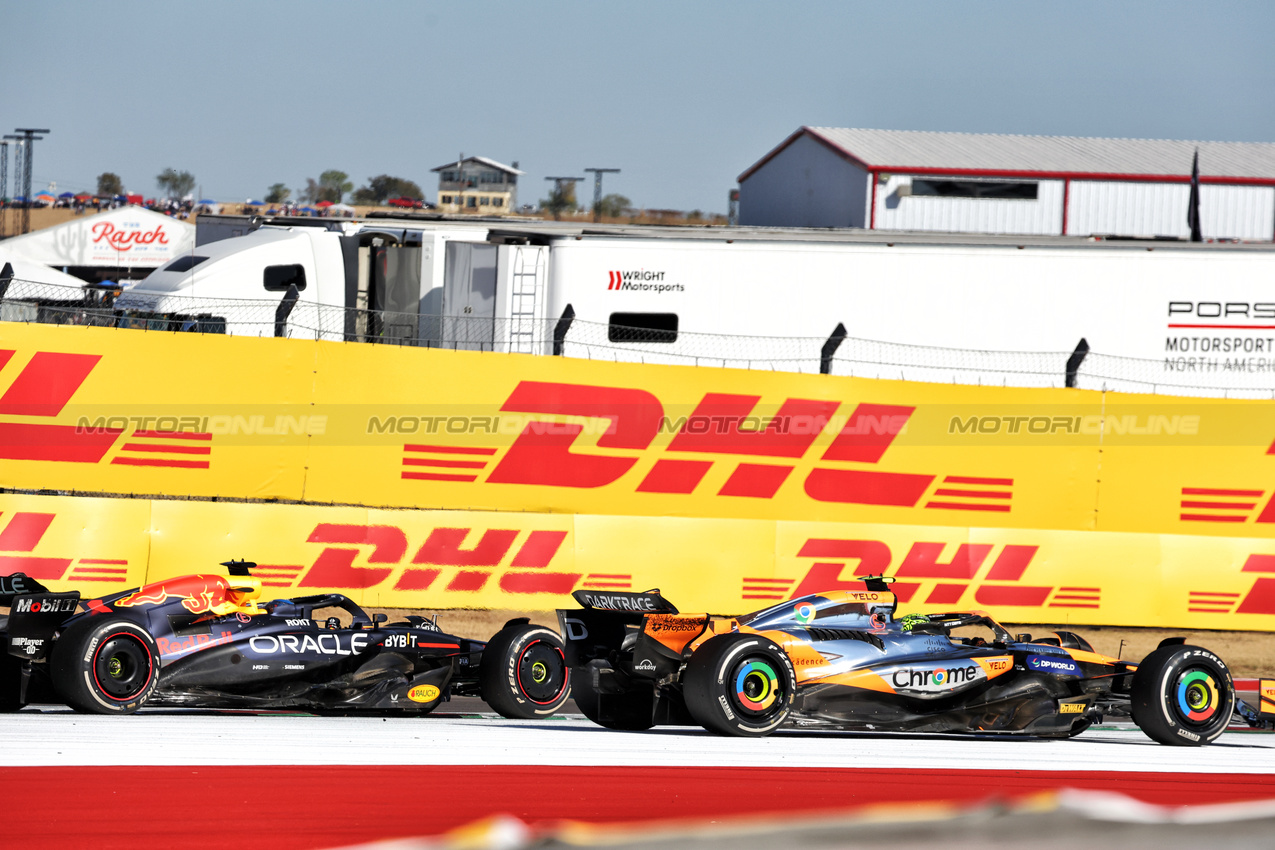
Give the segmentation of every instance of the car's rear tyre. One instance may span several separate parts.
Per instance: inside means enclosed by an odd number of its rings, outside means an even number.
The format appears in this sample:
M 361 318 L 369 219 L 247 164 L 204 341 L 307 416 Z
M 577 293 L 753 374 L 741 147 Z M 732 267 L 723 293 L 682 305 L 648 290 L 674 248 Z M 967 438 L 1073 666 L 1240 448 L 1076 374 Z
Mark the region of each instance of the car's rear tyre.
M 548 716 L 559 710 L 571 695 L 571 683 L 561 638 L 552 629 L 531 625 L 515 625 L 504 628 L 489 641 L 483 652 L 479 675 L 482 698 L 499 714 L 510 719 L 531 719 Z
M 50 674 L 55 691 L 73 708 L 82 712 L 105 714 L 126 714 L 136 712 L 153 693 L 159 678 L 159 655 L 154 640 L 144 628 L 130 621 L 115 617 L 95 618 L 79 621 L 69 627 L 55 643 L 50 661 Z
M 789 659 L 778 645 L 764 636 L 749 634 L 731 634 L 712 637 L 692 655 L 683 678 L 685 703 L 692 717 L 705 728 L 718 734 L 755 737 L 770 734 L 787 719 L 795 694 L 795 674 Z
M 652 686 L 645 686 L 622 694 L 601 694 L 594 688 L 586 670 L 581 670 L 573 677 L 572 694 L 577 706 L 587 719 L 598 725 L 611 729 L 629 731 L 642 731 L 653 727 L 654 693 Z
M 1229 723 L 1235 706 L 1235 693 L 1229 670 L 1220 658 L 1208 650 L 1196 646 L 1176 645 L 1156 649 L 1140 663 L 1133 677 L 1131 692 L 1131 707 L 1134 721 L 1148 736 L 1161 744 L 1179 746 L 1200 746 L 1211 742 L 1221 735 Z

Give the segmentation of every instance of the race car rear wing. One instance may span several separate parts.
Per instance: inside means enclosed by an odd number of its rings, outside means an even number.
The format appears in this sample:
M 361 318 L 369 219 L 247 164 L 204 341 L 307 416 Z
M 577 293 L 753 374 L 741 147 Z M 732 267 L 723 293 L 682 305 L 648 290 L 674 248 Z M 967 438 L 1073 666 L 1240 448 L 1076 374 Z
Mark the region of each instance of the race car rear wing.
M 78 612 L 80 595 L 78 591 L 59 593 L 34 593 L 18 595 L 13 598 L 7 625 L 9 654 L 28 661 L 37 661 L 46 658 L 51 652 L 54 634 L 63 623 Z
M 0 576 L 0 605 L 11 606 L 16 596 L 23 594 L 47 593 L 48 589 L 36 580 L 21 572 L 17 572 L 10 575 Z
M 672 614 L 679 613 L 677 608 L 660 594 L 657 588 L 640 593 L 626 592 L 604 592 L 585 590 L 578 590 L 572 593 L 573 598 L 585 609 L 642 614 L 653 614 L 657 613 Z
M 579 666 L 593 658 L 606 657 L 610 652 L 622 649 L 627 634 L 636 637 L 636 630 L 648 614 L 678 614 L 678 609 L 660 595 L 657 588 L 642 593 L 581 590 L 573 592 L 572 597 L 583 607 L 573 610 L 559 610 L 558 614 L 565 647 L 566 660 L 569 666 Z

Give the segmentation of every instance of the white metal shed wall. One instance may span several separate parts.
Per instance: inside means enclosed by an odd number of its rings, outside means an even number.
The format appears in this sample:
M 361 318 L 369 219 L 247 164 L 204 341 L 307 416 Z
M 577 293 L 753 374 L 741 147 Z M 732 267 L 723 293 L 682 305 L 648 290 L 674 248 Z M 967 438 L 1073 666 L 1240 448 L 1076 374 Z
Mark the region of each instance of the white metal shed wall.
M 812 138 L 805 135 L 779 153 L 740 185 L 740 224 L 746 226 L 867 227 L 866 206 L 868 178 L 866 172 Z
M 875 218 L 875 229 L 958 233 L 965 232 L 1000 234 L 1055 235 L 1062 233 L 1063 180 L 1039 180 L 1037 200 L 1022 200 L 917 196 L 899 196 L 898 187 L 912 185 L 913 175 L 893 174 L 885 181 L 878 182 Z
M 1187 238 L 1191 234 L 1186 219 L 1190 188 L 1188 184 L 1095 181 L 1078 180 L 1071 183 L 1069 206 L 1068 233 L 1073 235 L 1116 234 L 1131 236 L 1172 236 Z M 1230 238 L 1270 241 L 1275 235 L 1275 187 L 1203 184 L 1200 196 L 1201 231 L 1206 238 Z

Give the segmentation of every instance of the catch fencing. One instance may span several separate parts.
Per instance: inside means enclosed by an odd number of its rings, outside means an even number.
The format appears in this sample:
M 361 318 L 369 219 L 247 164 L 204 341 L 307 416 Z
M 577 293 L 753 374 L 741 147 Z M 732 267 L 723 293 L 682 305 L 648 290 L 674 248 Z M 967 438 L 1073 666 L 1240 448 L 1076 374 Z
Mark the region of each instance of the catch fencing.
M 1075 350 L 1046 352 L 964 349 L 899 343 L 849 337 L 839 325 L 829 338 L 733 335 L 666 329 L 635 328 L 578 319 L 569 314 L 544 319 L 447 316 L 323 305 L 285 296 L 279 301 L 153 295 L 99 287 L 71 287 L 17 279 L 0 280 L 0 321 L 103 326 L 160 331 L 302 338 L 464 350 L 552 355 L 600 361 L 715 367 L 969 385 L 1033 388 L 1066 387 L 1175 396 L 1275 399 L 1275 373 L 1224 368 L 1215 360 L 1169 356 L 1157 360 L 1091 352 L 1082 340 Z

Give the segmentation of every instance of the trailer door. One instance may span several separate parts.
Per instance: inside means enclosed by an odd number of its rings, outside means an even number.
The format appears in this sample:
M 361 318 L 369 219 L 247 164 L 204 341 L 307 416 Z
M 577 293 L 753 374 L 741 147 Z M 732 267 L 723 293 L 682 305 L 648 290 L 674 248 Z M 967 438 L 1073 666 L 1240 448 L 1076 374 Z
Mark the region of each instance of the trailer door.
M 487 244 L 449 241 L 446 246 L 443 303 L 443 330 L 442 347 L 464 350 L 494 350 L 497 271 L 497 246 Z
M 372 250 L 372 280 L 369 295 L 369 304 L 372 320 L 369 330 L 372 341 L 402 344 L 416 344 L 421 278 L 421 248 L 417 246 L 375 246 Z

